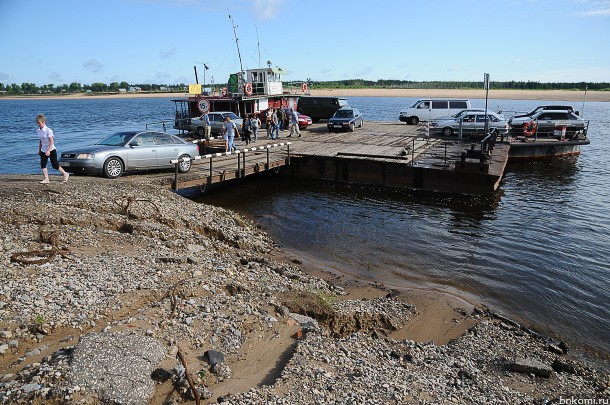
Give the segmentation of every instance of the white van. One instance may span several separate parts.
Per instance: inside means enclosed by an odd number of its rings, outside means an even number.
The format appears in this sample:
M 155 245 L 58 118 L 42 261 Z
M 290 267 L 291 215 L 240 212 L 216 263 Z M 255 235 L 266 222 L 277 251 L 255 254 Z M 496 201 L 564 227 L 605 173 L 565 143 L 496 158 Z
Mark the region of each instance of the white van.
M 410 125 L 415 125 L 422 121 L 428 121 L 439 118 L 453 115 L 465 109 L 470 109 L 471 107 L 470 101 L 466 99 L 420 99 L 406 109 L 400 112 L 399 120 Z

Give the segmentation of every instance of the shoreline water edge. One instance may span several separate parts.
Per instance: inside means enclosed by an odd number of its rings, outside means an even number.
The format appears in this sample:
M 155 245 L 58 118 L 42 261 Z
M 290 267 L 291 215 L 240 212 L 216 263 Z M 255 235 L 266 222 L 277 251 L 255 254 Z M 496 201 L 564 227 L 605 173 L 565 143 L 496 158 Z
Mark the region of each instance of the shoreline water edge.
M 168 181 L 132 175 L 115 180 L 73 176 L 67 184 L 52 175 L 50 184 L 38 184 L 39 175 L 0 175 L 0 226 L 2 230 L 2 280 L 0 295 L 0 403 L 178 403 L 200 398 L 206 403 L 372 403 L 563 403 L 567 400 L 607 401 L 610 394 L 608 373 L 589 366 L 572 356 L 566 343 L 554 341 L 493 312 L 448 295 L 427 291 L 395 291 L 374 283 L 355 288 L 334 278 L 303 269 L 299 258 L 284 253 L 255 223 L 235 212 L 189 200 L 171 192 Z
M 396 89 L 310 89 L 310 95 L 315 96 L 375 97 L 394 97 L 417 98 L 429 97 L 436 98 L 443 97 L 458 98 L 485 99 L 485 89 Z M 489 98 L 496 99 L 521 100 L 540 100 L 557 101 L 578 102 L 589 101 L 610 102 L 610 91 L 588 91 L 585 96 L 585 90 L 568 91 L 564 90 L 495 90 L 491 89 L 489 93 Z M 59 95 L 43 95 L 1 96 L 0 100 L 47 99 L 106 98 L 182 98 L 187 97 L 189 93 L 137 92 L 131 93 L 109 93 L 105 94 L 85 93 L 79 93 Z

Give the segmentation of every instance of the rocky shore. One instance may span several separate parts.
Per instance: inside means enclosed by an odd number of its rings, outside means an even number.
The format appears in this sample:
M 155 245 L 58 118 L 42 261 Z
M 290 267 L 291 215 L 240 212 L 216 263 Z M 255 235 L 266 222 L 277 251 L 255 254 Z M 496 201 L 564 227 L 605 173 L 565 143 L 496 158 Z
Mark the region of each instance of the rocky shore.
M 166 181 L 141 176 L 127 176 L 116 181 L 87 177 L 72 177 L 66 185 L 56 178 L 44 186 L 36 176 L 0 175 L 1 276 L 0 293 L 0 404 L 59 403 L 97 404 L 102 403 L 142 404 L 203 403 L 396 403 L 568 403 L 561 400 L 609 399 L 609 376 L 571 359 L 566 344 L 552 341 L 486 310 L 467 306 L 456 311 L 452 322 L 469 325 L 460 336 L 442 345 L 411 340 L 400 335 L 418 315 L 419 308 L 377 285 L 377 296 L 357 300 L 350 290 L 305 273 L 297 260 L 287 260 L 271 239 L 250 220 L 227 210 L 190 201 L 171 192 Z

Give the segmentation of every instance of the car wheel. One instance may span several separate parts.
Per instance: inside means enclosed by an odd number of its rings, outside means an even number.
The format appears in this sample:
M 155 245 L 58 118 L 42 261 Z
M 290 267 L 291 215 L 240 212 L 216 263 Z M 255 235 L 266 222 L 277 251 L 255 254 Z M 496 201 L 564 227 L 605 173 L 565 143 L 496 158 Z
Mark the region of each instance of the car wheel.
M 355 124 L 353 123 L 351 123 L 349 127 L 349 131 L 352 132 L 356 131 L 355 130 Z
M 418 117 L 414 116 L 412 117 L 411 117 L 407 120 L 407 124 L 412 125 L 416 125 L 420 122 L 419 121 Z
M 197 127 L 196 133 L 199 138 L 203 138 L 205 136 L 205 132 L 203 127 Z
M 190 156 L 185 154 L 186 155 L 181 155 L 179 158 L 178 169 L 180 173 L 186 173 L 190 170 L 192 165 L 192 161 Z M 188 158 L 188 160 L 183 160 L 184 158 Z
M 103 172 L 105 176 L 112 179 L 120 177 L 123 173 L 124 170 L 122 161 L 116 157 L 110 157 L 104 164 Z
M 443 128 L 442 133 L 443 136 L 453 136 L 454 132 L 453 128 L 449 127 L 445 127 L 447 128 Z
M 364 124 L 364 120 L 362 119 L 360 123 L 360 128 L 362 128 Z

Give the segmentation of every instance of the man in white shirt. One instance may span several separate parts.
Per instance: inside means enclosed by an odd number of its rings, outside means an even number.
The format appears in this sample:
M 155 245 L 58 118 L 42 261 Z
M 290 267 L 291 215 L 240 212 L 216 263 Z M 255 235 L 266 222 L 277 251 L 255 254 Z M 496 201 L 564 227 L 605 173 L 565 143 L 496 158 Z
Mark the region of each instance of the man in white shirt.
M 69 175 L 59 164 L 57 157 L 57 151 L 54 142 L 54 138 L 53 131 L 46 126 L 46 117 L 40 113 L 36 118 L 37 123 L 39 127 L 37 130 L 37 134 L 39 138 L 39 149 L 38 153 L 40 157 L 41 166 L 44 178 L 40 183 L 44 184 L 48 184 L 49 182 L 47 163 L 50 157 L 52 167 L 62 173 L 64 183 L 68 181 Z

